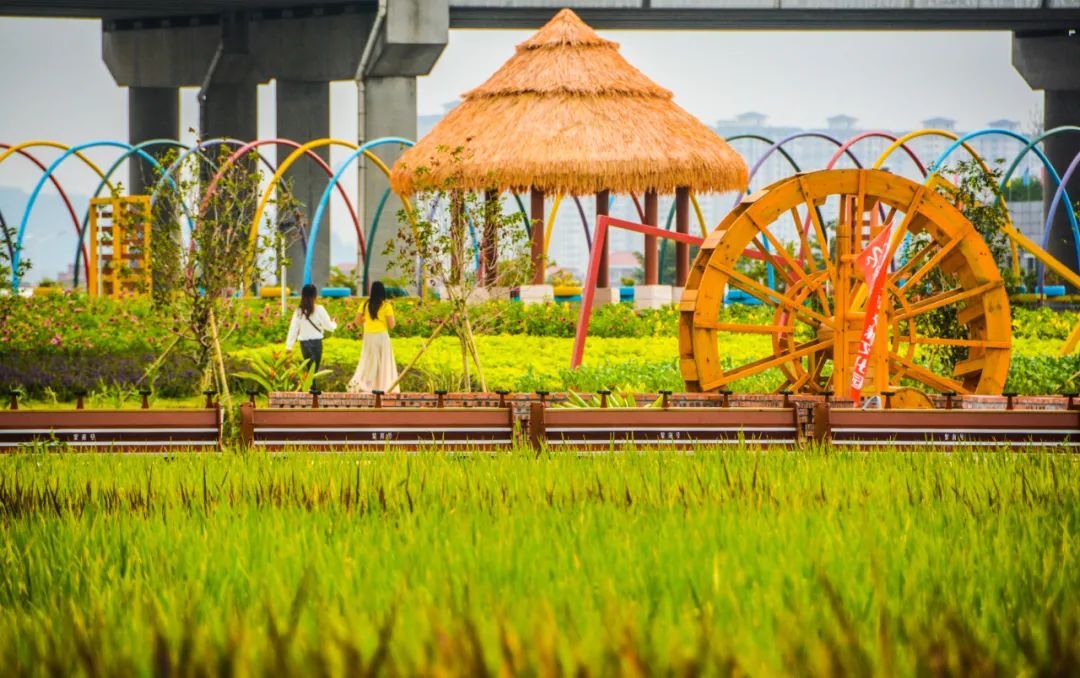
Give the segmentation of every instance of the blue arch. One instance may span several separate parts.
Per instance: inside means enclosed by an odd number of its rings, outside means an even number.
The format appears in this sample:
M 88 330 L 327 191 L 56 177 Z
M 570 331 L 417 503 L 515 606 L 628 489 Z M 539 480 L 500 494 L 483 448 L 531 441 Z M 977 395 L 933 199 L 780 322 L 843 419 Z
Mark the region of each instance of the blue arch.
M 85 149 L 104 146 L 131 150 L 135 147 L 122 142 L 103 140 L 99 140 L 85 143 L 69 148 L 49 165 L 33 189 L 25 207 L 17 234 L 15 252 L 12 263 L 12 288 L 17 289 L 20 282 L 18 271 L 21 258 L 22 245 L 30 215 L 42 188 L 60 164 L 70 156 Z M 157 160 L 139 148 L 135 153 L 148 162 L 160 169 L 161 165 Z
M 1003 193 L 1020 158 L 1030 151 L 1034 151 L 1053 180 L 1058 188 L 1062 188 L 1062 179 L 1044 152 L 1037 147 L 1035 142 L 1023 135 L 1012 131 L 998 128 L 987 128 L 966 134 L 956 140 L 939 155 L 929 166 L 928 178 L 937 172 L 949 155 L 969 139 L 992 134 L 1007 136 L 1027 144 L 1017 157 L 1017 161 L 1002 179 L 1000 189 Z M 1068 210 L 1067 214 L 1074 237 L 1074 244 L 1078 266 L 1080 266 L 1080 225 L 1073 210 Z M 1046 250 L 1050 233 L 1048 227 L 1044 234 L 1042 246 Z M 1044 268 L 1043 264 L 1039 261 L 1039 283 L 1041 287 Z M 1071 202 L 1066 191 L 1064 197 Z M 1003 200 L 1000 195 L 998 201 Z M 1054 215 L 1052 210 L 1050 216 Z

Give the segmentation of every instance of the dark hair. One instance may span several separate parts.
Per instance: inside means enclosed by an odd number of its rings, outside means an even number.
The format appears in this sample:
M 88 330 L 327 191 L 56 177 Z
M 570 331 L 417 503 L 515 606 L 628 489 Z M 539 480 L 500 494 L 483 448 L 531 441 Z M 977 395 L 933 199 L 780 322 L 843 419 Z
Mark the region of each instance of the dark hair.
M 376 281 L 372 283 L 367 309 L 370 318 L 373 320 L 377 319 L 380 308 L 386 298 L 385 287 L 381 281 Z
M 303 285 L 301 293 L 300 310 L 308 319 L 314 311 L 315 305 L 315 300 L 318 295 L 318 291 L 317 287 L 311 284 Z

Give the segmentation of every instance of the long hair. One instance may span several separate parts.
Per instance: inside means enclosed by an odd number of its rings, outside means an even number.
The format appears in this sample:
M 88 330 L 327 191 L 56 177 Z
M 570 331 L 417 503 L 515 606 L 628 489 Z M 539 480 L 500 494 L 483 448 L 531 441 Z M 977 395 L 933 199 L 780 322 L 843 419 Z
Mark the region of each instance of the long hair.
M 308 284 L 303 286 L 301 293 L 300 310 L 305 317 L 309 318 L 314 311 L 315 305 L 315 300 L 318 294 L 318 288 L 312 284 Z
M 367 309 L 369 317 L 373 320 L 377 319 L 380 308 L 386 298 L 386 293 L 384 285 L 381 281 L 376 281 L 372 283 Z

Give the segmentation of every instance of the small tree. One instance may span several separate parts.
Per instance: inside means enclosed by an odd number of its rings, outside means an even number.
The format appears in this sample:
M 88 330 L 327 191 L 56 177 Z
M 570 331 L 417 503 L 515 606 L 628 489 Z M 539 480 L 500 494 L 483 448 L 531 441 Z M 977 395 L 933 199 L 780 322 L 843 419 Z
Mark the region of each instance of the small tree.
M 941 170 L 942 175 L 959 177 L 955 185 L 942 184 L 938 190 L 969 220 L 986 243 L 1007 287 L 1014 287 L 1021 282 L 1012 269 L 1009 239 L 1004 230 L 1009 221 L 1007 207 L 1001 199 L 1000 181 L 1002 173 L 1000 169 L 988 169 L 975 160 L 967 160 Z M 968 338 L 966 330 L 958 321 L 958 306 L 949 304 L 919 315 L 915 322 L 920 335 L 930 337 L 963 339 Z M 956 275 L 947 273 L 938 265 L 920 281 L 920 296 L 928 297 L 954 288 L 960 283 Z M 968 350 L 964 347 L 950 346 L 924 346 L 930 361 L 941 370 L 950 371 Z M 929 234 L 921 233 L 907 239 L 901 251 L 905 262 L 931 242 Z
M 278 228 L 268 229 L 276 235 L 251 239 L 251 223 L 254 216 L 261 178 L 253 154 L 227 167 L 211 190 L 210 182 L 198 164 L 185 164 L 175 178 L 176 190 L 160 198 L 155 206 L 152 258 L 154 269 L 154 298 L 161 312 L 174 316 L 174 339 L 147 373 L 151 372 L 170 350 L 186 350 L 203 376 L 203 387 L 214 387 L 220 393 L 226 413 L 232 409 L 222 342 L 235 324 L 237 310 L 236 297 L 260 278 L 260 259 L 278 233 Z M 198 205 L 189 244 L 182 243 L 181 233 L 188 228 L 187 214 L 179 207 L 183 199 L 190 205 Z M 283 187 L 274 203 L 277 215 L 293 215 L 294 203 Z M 228 151 L 222 146 L 215 165 L 222 167 Z
M 401 227 L 397 237 L 388 243 L 384 253 L 389 259 L 391 269 L 410 279 L 417 277 L 444 290 L 451 309 L 444 328 L 458 338 L 460 344 L 463 386 L 467 391 L 472 389 L 472 364 L 481 390 L 486 390 L 486 382 L 474 336 L 485 323 L 499 320 L 495 313 L 474 317 L 468 313 L 468 301 L 477 297 L 482 282 L 478 268 L 469 264 L 475 260 L 468 245 L 470 224 L 477 239 L 483 230 L 497 233 L 498 264 L 494 272 L 486 272 L 494 287 L 507 288 L 525 284 L 532 273 L 525 222 L 520 213 L 506 213 L 498 194 L 494 191 L 478 194 L 464 189 L 462 166 L 465 156 L 463 148 L 450 149 L 440 146 L 440 164 L 446 163 L 451 169 L 446 180 L 435 182 L 426 168 L 418 169 L 417 192 L 412 203 L 398 212 Z
M 3 236 L 5 242 L 3 247 L 0 247 L 0 285 L 5 289 L 5 293 L 0 294 L 0 325 L 6 325 L 17 301 L 11 297 L 19 293 L 17 289 L 10 290 L 10 295 L 7 291 L 8 281 L 12 278 L 15 247 L 16 230 L 7 225 L 0 215 L 0 232 Z M 31 267 L 29 260 L 22 258 L 17 269 L 18 277 L 22 277 Z

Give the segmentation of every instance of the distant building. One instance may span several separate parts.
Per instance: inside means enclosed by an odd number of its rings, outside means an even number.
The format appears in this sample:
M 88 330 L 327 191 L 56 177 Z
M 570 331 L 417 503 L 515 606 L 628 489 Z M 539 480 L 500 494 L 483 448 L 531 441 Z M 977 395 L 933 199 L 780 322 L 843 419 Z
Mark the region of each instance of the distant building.
M 829 117 L 826 121 L 829 130 L 838 131 L 849 131 L 855 128 L 855 124 L 858 120 L 851 116 L 841 114 Z

